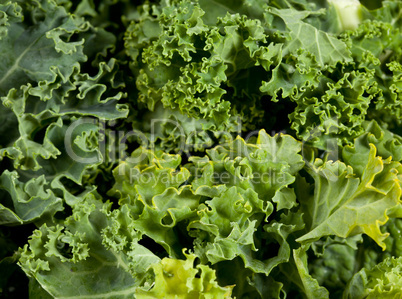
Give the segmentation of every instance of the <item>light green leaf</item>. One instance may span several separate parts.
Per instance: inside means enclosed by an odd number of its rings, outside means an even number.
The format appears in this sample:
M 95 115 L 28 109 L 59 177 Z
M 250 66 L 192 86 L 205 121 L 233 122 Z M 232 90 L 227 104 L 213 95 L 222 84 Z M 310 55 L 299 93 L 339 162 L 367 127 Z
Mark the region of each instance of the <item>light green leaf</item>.
M 302 281 L 304 290 L 306 297 L 310 299 L 319 298 L 326 299 L 324 298 L 329 298 L 329 292 L 323 287 L 319 286 L 318 282 L 309 274 L 308 266 L 307 261 L 307 255 L 306 251 L 308 250 L 308 246 L 304 245 L 296 250 L 293 250 L 293 254 L 298 271 Z
M 400 204 L 401 186 L 397 175 L 402 169 L 400 163 L 393 162 L 389 159 L 384 160 L 380 157 L 376 157 L 376 149 L 374 145 L 370 145 L 370 152 L 361 178 L 354 177 L 352 168 L 340 162 L 324 162 L 318 159 L 307 170 L 315 182 L 313 195 L 300 193 L 308 185 L 299 185 L 296 193 L 300 195 L 300 199 L 302 210 L 305 214 L 304 218 L 308 226 L 308 232 L 296 240 L 303 243 L 317 239 L 323 236 L 334 235 L 345 238 L 361 233 L 367 234 L 381 247 L 385 248 L 384 239 L 388 236 L 380 231 L 380 226 L 388 221 L 387 211 Z
M 366 298 L 370 299 L 379 298 L 400 298 L 402 290 L 401 286 L 402 284 L 401 270 L 402 257 L 397 258 L 387 258 L 373 268 L 369 269 L 364 268 L 356 274 L 351 280 L 343 295 L 343 298 L 347 299 L 357 298 L 355 299 Z
M 298 11 L 291 9 L 277 9 L 273 8 L 269 11 L 283 20 L 290 31 L 289 35 L 290 39 L 285 45 L 283 52 L 284 55 L 294 52 L 300 49 L 304 49 L 314 55 L 316 60 L 321 67 L 330 66 L 334 66 L 338 61 L 343 63 L 352 61 L 350 53 L 346 45 L 334 37 L 325 32 L 319 30 L 305 22 L 303 20 L 311 13 L 307 11 Z
M 148 291 L 144 288 L 136 290 L 135 297 L 139 299 L 164 298 L 198 298 L 203 299 L 226 298 L 232 298 L 231 295 L 233 286 L 220 287 L 216 281 L 216 277 L 215 272 L 206 265 L 200 264 L 196 266 L 193 264 L 197 256 L 193 254 L 186 255 L 186 260 L 179 260 L 164 258 L 158 263 L 152 266 L 155 274 L 155 283 Z

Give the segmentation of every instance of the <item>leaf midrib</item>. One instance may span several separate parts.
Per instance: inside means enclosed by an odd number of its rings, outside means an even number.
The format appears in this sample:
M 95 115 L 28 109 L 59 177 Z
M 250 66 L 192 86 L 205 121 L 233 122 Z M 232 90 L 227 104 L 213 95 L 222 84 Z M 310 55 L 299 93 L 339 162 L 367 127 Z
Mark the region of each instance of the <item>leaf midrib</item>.
M 15 72 L 15 70 L 19 68 L 19 64 L 23 57 L 30 51 L 32 47 L 36 44 L 40 37 L 38 37 L 30 44 L 29 45 L 21 54 L 15 61 L 12 67 L 11 66 L 3 78 L 0 81 L 0 87 L 2 86 L 3 82 Z

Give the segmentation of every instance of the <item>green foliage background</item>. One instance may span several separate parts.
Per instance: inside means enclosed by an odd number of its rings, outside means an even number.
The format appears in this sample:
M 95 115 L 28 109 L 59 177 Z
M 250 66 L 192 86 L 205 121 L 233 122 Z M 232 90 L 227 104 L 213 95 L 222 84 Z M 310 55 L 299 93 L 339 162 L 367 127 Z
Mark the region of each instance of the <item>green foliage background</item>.
M 342 24 L 342 15 L 330 0 L 250 0 L 144 1 L 137 3 L 127 0 L 5 0 L 0 2 L 0 292 L 3 297 L 66 298 L 398 298 L 402 292 L 401 261 L 402 125 L 402 1 L 362 1 L 357 10 L 358 27 L 345 29 Z

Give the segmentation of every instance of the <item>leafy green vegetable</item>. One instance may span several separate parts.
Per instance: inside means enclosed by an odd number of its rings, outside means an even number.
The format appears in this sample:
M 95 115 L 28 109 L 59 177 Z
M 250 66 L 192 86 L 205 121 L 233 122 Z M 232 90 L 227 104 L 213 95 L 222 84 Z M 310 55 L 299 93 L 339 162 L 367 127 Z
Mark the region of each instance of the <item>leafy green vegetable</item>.
M 402 38 L 402 2 L 395 0 L 377 1 L 359 0 L 235 0 L 169 0 L 135 2 L 127 0 L 0 0 L 0 272 L 0 295 L 4 297 L 63 298 L 399 298 L 401 293 L 402 165 Z
M 401 271 L 401 257 L 397 258 L 388 258 L 383 261 L 370 270 L 363 269 L 353 277 L 345 293 L 345 298 L 374 298 L 378 297 L 387 298 L 398 298 L 401 293 L 401 279 L 400 275 Z
M 136 298 L 155 298 L 179 296 L 183 298 L 230 298 L 231 291 L 231 287 L 222 288 L 214 281 L 216 277 L 213 271 L 208 267 L 204 265 L 197 265 L 198 270 L 193 268 L 193 264 L 196 257 L 195 255 L 189 255 L 185 261 L 181 260 L 168 259 L 166 258 L 160 261 L 160 263 L 154 265 L 153 269 L 155 273 L 155 286 L 150 290 L 138 290 L 136 293 Z M 199 278 L 195 277 L 200 270 Z
M 343 238 L 360 233 L 365 233 L 378 243 L 381 247 L 385 248 L 383 241 L 386 236 L 379 230 L 379 225 L 387 221 L 387 211 L 400 203 L 401 189 L 398 174 L 402 171 L 401 164 L 397 162 L 391 162 L 390 159 L 383 161 L 381 157 L 376 157 L 375 146 L 371 144 L 367 159 L 359 157 L 359 162 L 366 163 L 359 178 L 353 177 L 352 168 L 340 162 L 334 162 L 329 161 L 324 164 L 318 158 L 308 171 L 315 181 L 314 198 L 307 198 L 305 191 L 309 189 L 305 184 L 298 186 L 299 196 L 305 216 L 305 221 L 310 229 L 308 233 L 297 239 L 299 243 L 329 235 L 335 235 Z

